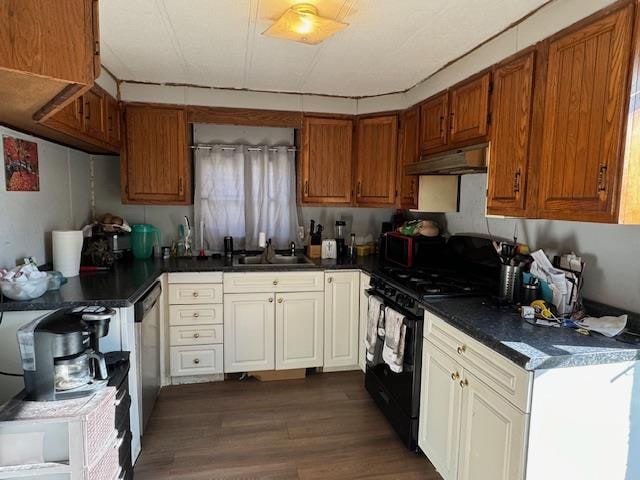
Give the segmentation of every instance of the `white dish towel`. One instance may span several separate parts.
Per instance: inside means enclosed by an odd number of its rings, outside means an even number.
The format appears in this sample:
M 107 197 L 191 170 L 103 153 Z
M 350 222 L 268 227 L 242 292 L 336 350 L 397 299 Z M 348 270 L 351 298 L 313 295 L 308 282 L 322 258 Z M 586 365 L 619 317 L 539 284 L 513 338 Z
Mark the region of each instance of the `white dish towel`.
M 618 317 L 604 316 L 599 318 L 593 317 L 587 317 L 582 319 L 580 323 L 582 327 L 588 330 L 594 331 L 608 337 L 613 337 L 621 333 L 625 329 L 627 322 L 627 315 L 622 315 Z
M 385 311 L 385 329 L 386 333 L 382 355 L 383 359 L 394 373 L 401 373 L 403 370 L 403 363 L 405 344 L 406 327 L 404 323 L 405 316 L 386 306 Z
M 376 296 L 370 294 L 368 300 L 367 324 L 365 341 L 366 355 L 368 361 L 373 361 L 375 354 L 375 348 L 378 336 L 379 327 L 382 325 L 382 336 L 384 336 L 384 312 L 382 308 L 383 304 L 383 300 Z

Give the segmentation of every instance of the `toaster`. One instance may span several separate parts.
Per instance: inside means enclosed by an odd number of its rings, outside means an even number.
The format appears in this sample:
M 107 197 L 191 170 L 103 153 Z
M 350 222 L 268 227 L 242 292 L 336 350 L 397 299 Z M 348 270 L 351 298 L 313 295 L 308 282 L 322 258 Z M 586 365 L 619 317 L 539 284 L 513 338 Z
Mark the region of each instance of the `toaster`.
M 337 259 L 337 249 L 336 240 L 331 239 L 322 241 L 321 256 L 322 259 Z

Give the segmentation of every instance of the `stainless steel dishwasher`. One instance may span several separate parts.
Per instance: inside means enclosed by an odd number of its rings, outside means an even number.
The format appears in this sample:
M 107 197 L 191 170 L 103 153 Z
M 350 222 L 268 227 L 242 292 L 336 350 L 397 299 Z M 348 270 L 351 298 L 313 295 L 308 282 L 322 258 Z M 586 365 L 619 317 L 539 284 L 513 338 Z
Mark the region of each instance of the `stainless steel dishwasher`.
M 160 372 L 160 298 L 162 291 L 160 282 L 156 282 L 148 292 L 135 303 L 134 309 L 136 345 L 138 367 L 137 371 L 138 383 L 138 396 L 140 404 L 140 433 L 143 435 L 158 395 L 161 383 Z

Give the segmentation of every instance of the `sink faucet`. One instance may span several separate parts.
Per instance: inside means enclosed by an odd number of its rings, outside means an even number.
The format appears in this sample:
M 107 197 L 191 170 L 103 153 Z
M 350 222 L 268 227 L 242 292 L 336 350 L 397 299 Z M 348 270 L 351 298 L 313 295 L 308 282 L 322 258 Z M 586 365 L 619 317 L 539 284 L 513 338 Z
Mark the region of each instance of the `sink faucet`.
M 292 241 L 290 244 L 290 252 L 291 256 L 295 256 L 296 254 L 296 247 L 295 242 Z

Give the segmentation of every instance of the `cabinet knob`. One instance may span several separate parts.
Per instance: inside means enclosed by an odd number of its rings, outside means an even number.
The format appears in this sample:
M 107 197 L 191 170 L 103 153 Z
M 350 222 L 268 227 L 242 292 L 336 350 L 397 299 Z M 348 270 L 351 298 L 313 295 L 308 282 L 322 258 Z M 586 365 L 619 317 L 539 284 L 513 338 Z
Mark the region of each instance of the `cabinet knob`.
M 520 184 L 521 170 L 518 168 L 515 173 L 514 176 L 513 192 L 516 193 L 520 191 Z
M 199 364 L 200 362 L 201 361 L 197 358 L 196 357 L 193 361 L 194 364 Z
M 193 292 L 193 297 L 198 297 L 199 295 L 200 294 L 196 291 Z
M 457 348 L 457 353 L 461 355 L 462 354 L 466 351 L 466 346 L 464 345 L 461 346 Z
M 283 298 L 278 298 L 277 302 L 280 303 L 284 302 L 283 301 Z
M 460 381 L 460 386 L 463 388 L 467 386 L 468 386 L 469 383 L 467 379 L 465 379 Z
M 456 373 L 452 373 L 451 376 L 452 380 L 456 380 L 460 378 L 460 376 L 459 372 L 454 372 Z
M 328 277 L 327 281 L 328 283 L 332 283 L 333 279 L 332 277 Z
M 268 301 L 271 303 L 273 303 L 274 299 L 273 298 L 269 298 Z
M 278 280 L 274 280 L 273 283 L 274 287 L 276 285 L 278 285 Z
M 194 332 L 193 337 L 197 339 L 198 338 L 200 337 L 199 333 L 195 333 Z
M 199 317 L 199 313 L 198 312 L 194 312 L 193 315 L 193 317 L 197 318 Z
M 309 192 L 309 189 L 308 180 L 305 180 L 304 185 L 304 194 L 308 196 Z

